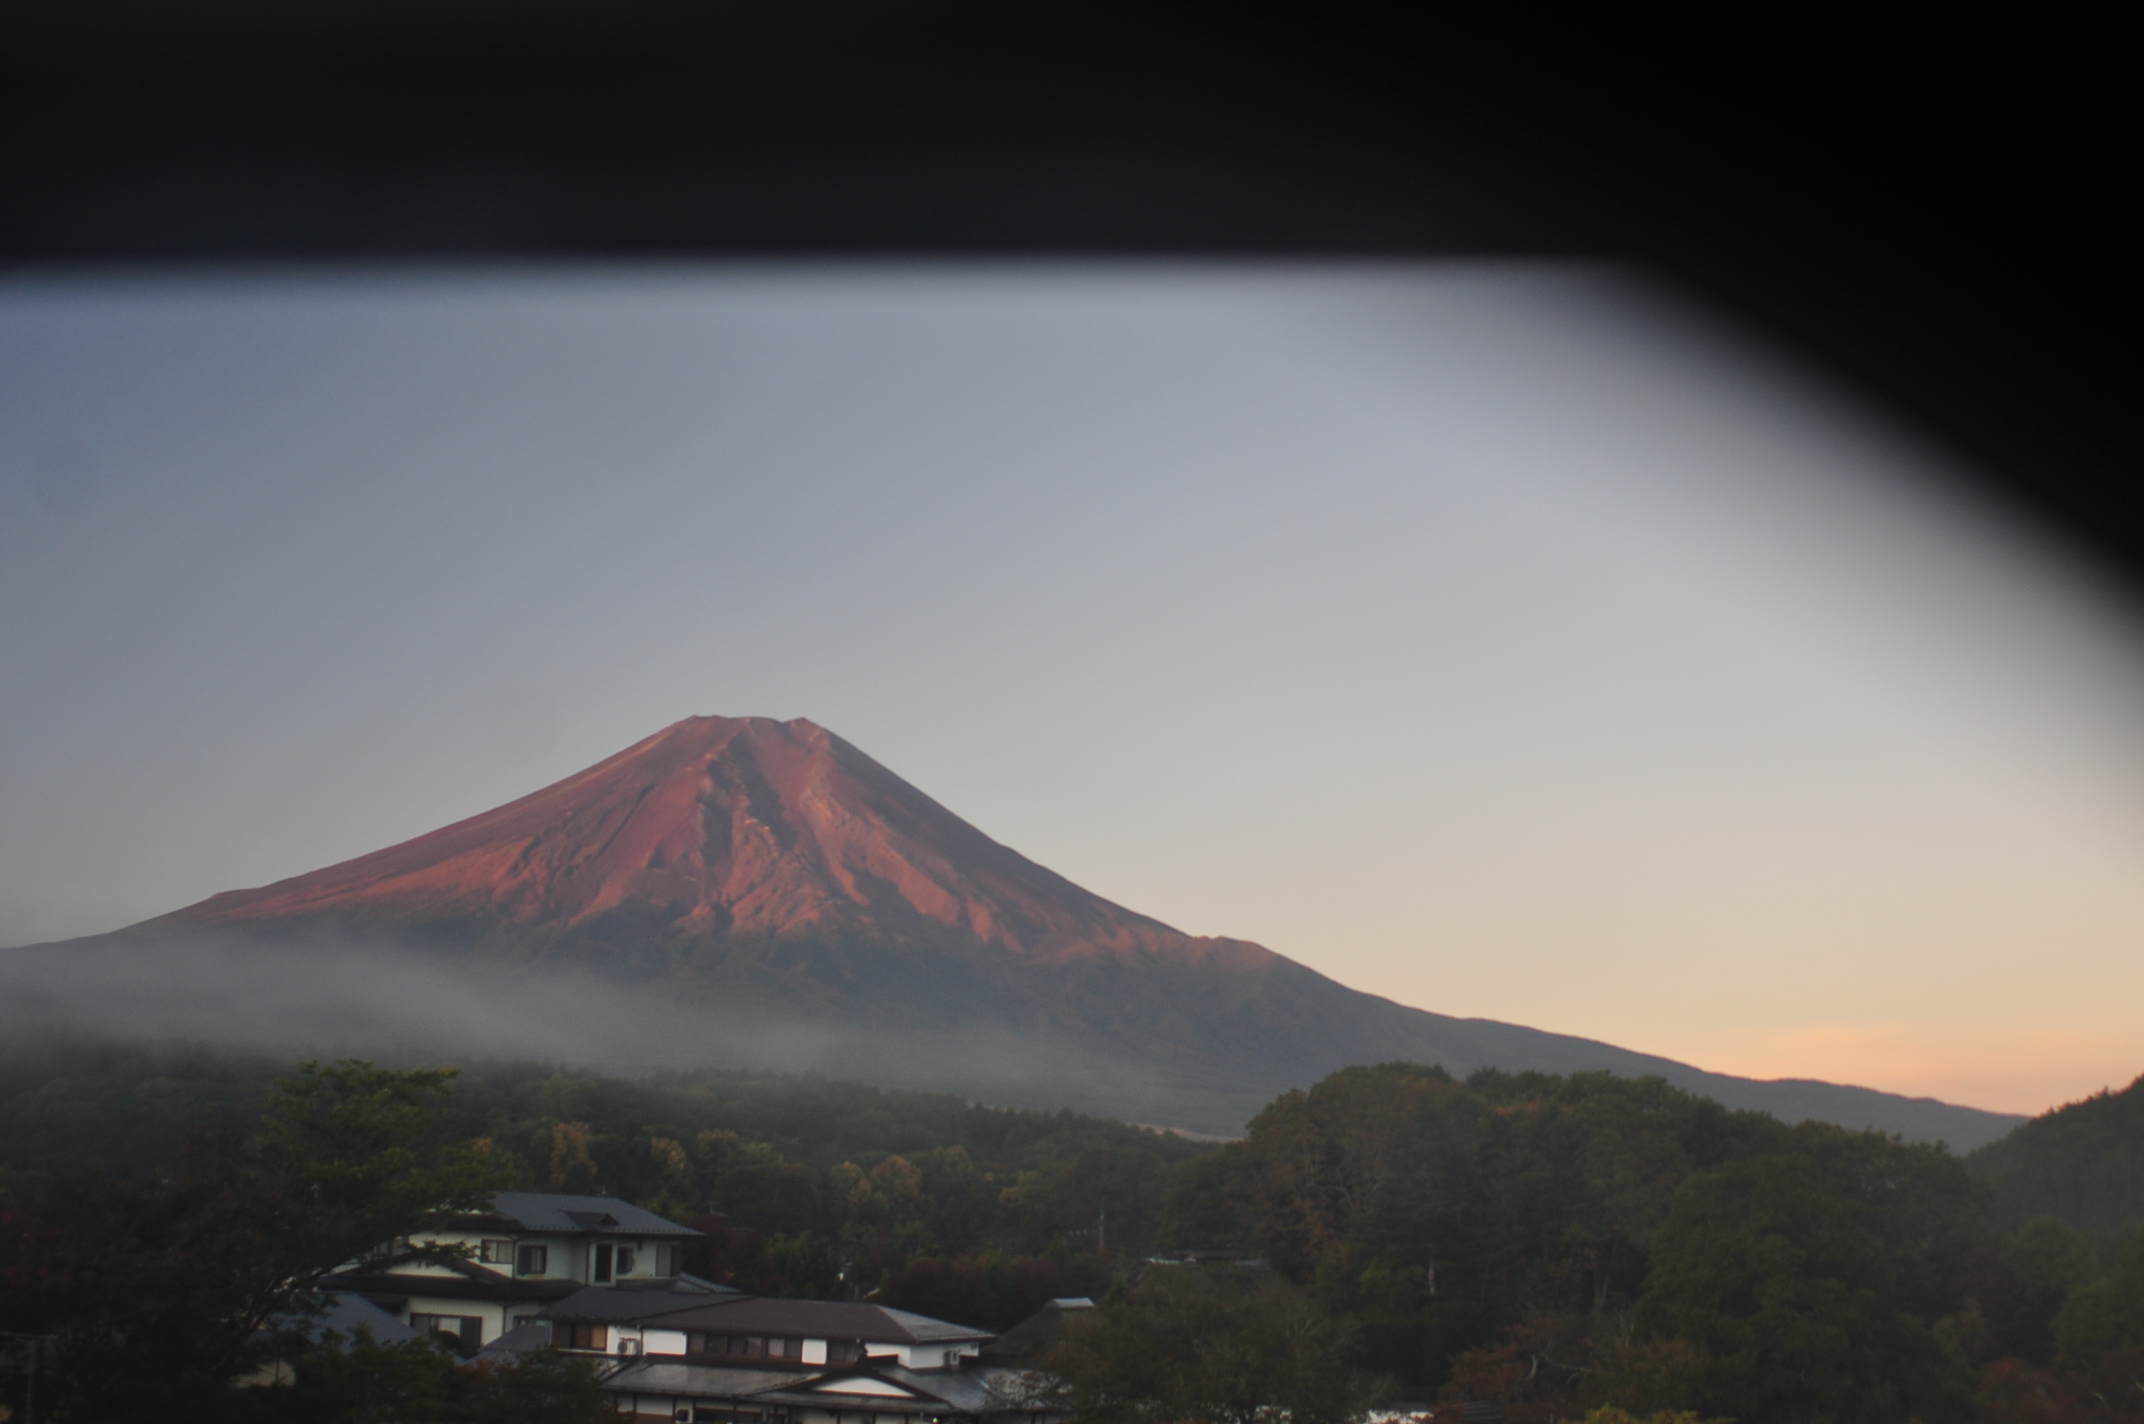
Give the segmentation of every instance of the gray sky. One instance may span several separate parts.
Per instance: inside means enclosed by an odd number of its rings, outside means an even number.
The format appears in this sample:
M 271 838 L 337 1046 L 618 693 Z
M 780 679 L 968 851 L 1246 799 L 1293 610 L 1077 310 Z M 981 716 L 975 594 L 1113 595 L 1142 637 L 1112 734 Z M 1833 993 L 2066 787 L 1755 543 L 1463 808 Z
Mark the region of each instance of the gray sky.
M 365 852 L 525 793 L 692 712 L 813 717 L 1002 840 L 1094 890 L 1192 932 L 1243 936 L 1402 1003 L 1583 1034 L 1737 1073 L 1816 1076 L 2031 1111 L 2144 1070 L 2144 640 L 2125 612 L 2047 548 L 1962 501 L 1931 455 L 1740 337 L 1610 271 L 1453 263 L 1409 268 L 722 267 L 168 277 L 15 276 L 0 290 L 0 944 L 89 933 Z

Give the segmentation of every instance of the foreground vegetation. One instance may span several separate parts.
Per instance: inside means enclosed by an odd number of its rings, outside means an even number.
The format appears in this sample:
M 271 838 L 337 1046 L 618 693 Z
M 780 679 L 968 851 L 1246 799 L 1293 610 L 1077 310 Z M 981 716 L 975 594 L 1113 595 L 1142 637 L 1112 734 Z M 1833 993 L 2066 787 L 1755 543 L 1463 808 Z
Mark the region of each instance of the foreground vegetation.
M 346 1262 L 366 1260 L 393 1238 L 488 1204 L 496 1176 L 476 1148 L 427 1140 L 452 1071 L 396 1073 L 350 1063 L 307 1067 L 275 1087 L 255 1133 L 215 1122 L 194 1127 L 169 1173 L 123 1173 L 72 1163 L 15 1184 L 0 1206 L 0 1324 L 19 1356 L 34 1347 L 39 1417 L 63 1421 L 156 1420 L 323 1424 L 390 1419 L 413 1424 L 589 1424 L 615 1417 L 585 1367 L 547 1350 L 521 1370 L 464 1369 L 442 1345 L 426 1339 L 392 1346 L 330 1338 L 308 1327 L 327 1303 L 316 1288 L 323 1276 Z M 9 1404 L 29 1407 L 27 1359 L 15 1371 L 23 1392 Z M 281 1387 L 241 1387 L 265 1376 L 288 1381 Z
M 1345 1071 L 1267 1107 L 1244 1140 L 1187 1164 L 1176 1172 L 1163 1235 L 1254 1243 L 1359 1334 L 1361 1363 L 1420 1386 L 1499 1403 L 1511 1421 L 1576 1418 L 1592 1407 L 1697 1411 L 1749 1421 L 2144 1419 L 2144 1235 L 2104 1244 L 2049 1218 L 2006 1233 L 1992 1225 L 1990 1194 L 1942 1148 L 1726 1110 L 1653 1081 L 1483 1072 L 1460 1084 L 1438 1069 L 1390 1065 Z
M 2007 1216 L 1986 1162 L 1864 1133 L 1729 1111 L 1651 1080 L 1481 1073 L 1464 1082 L 1414 1064 L 1351 1069 L 1269 1105 L 1241 1142 L 1212 1146 L 1089 1117 L 978 1108 L 949 1097 L 736 1073 L 623 1081 L 532 1066 L 476 1066 L 457 1079 L 350 1067 L 298 1075 L 268 1061 L 71 1042 L 0 1056 L 0 1329 L 64 1332 L 137 1357 L 158 1339 L 155 1378 L 192 1380 L 198 1404 L 265 1347 L 281 1290 L 392 1234 L 388 1227 L 499 1187 L 615 1193 L 706 1230 L 687 1268 L 761 1292 L 863 1297 L 996 1329 L 1056 1295 L 1103 1298 L 1051 1354 L 1053 1402 L 1095 1422 L 1336 1424 L 1379 1395 L 1496 1402 L 1511 1422 L 1687 1416 L 1774 1422 L 2144 1420 L 2144 1237 L 2108 1191 L 2093 1196 L 2099 1229 Z M 395 1378 L 407 1404 L 377 1417 L 567 1419 L 588 1406 L 566 1361 L 528 1375 L 460 1369 L 438 1350 L 326 1354 L 286 1338 L 308 1389 L 363 1395 L 350 1371 Z M 1264 1257 L 1272 1268 L 1144 1267 L 1152 1251 L 1198 1245 Z M 2015 1155 L 1996 1164 L 2033 1182 L 2047 1177 Z M 2095 1118 L 2094 1152 L 2121 1135 Z

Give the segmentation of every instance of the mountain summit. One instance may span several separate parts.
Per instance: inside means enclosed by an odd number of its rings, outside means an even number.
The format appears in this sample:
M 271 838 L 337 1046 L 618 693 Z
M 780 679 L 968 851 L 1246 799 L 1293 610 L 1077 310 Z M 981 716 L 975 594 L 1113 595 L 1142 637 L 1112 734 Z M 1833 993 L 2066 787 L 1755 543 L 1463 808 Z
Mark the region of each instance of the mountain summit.
M 845 741 L 805 719 L 688 717 L 581 773 L 504 806 L 390 848 L 259 889 L 227 892 L 149 924 L 255 926 L 325 923 L 522 952 L 568 940 L 609 939 L 613 929 L 679 946 L 786 940 L 952 946 L 1041 964 L 1133 954 L 1207 958 L 1222 944 L 1238 960 L 1278 958 L 1253 945 L 1194 939 L 1094 895 L 989 838 Z
M 988 837 L 839 737 L 804 719 L 691 717 L 527 797 L 396 846 L 258 889 L 229 892 L 113 935 L 44 948 L 56 965 L 89 965 L 96 1007 L 126 985 L 168 1024 L 180 1021 L 155 995 L 204 999 L 224 1023 L 235 995 L 201 992 L 175 956 L 195 950 L 250 1001 L 291 1003 L 303 989 L 338 1036 L 430 1011 L 433 1038 L 587 1060 L 601 1042 L 629 1044 L 639 1063 L 723 1062 L 823 1070 L 890 1083 L 954 1089 L 984 1100 L 1074 1107 L 1228 1133 L 1275 1094 L 1350 1064 L 1411 1058 L 1464 1074 L 1477 1068 L 1653 1074 L 1727 1104 L 1977 1146 L 2020 1119 L 1821 1082 L 1741 1080 L 1581 1038 L 1424 1012 L 1356 991 L 1251 942 L 1192 936 L 1098 897 Z M 139 987 L 159 964 L 164 989 Z

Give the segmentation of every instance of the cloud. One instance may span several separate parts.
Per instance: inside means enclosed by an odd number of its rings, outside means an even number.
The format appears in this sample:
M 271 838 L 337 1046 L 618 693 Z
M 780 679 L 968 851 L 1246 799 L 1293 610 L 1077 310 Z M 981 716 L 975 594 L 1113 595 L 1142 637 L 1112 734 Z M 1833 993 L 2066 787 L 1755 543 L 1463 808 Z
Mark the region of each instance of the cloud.
M 321 1057 L 349 1055 L 394 1059 L 535 1059 L 629 1075 L 708 1068 L 818 1073 L 900 1087 L 961 1092 L 1007 1106 L 1072 1108 L 1201 1132 L 1233 1133 L 1266 1096 L 1232 1083 L 1202 1081 L 1195 1073 L 1169 1076 L 983 1025 L 947 1031 L 808 1019 L 637 989 L 580 973 L 478 965 L 388 942 L 318 936 L 291 944 L 187 933 L 179 936 L 37 946 L 0 951 L 0 1033 L 18 1037 L 46 1029 Z

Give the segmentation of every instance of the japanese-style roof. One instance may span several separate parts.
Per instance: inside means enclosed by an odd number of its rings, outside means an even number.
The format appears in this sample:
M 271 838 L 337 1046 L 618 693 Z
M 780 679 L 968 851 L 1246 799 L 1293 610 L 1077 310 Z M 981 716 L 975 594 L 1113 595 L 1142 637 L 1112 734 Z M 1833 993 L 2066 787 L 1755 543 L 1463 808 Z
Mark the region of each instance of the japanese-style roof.
M 279 1317 L 274 1323 L 277 1328 L 294 1328 L 316 1343 L 324 1342 L 332 1331 L 344 1348 L 363 1331 L 379 1344 L 400 1344 L 419 1338 L 419 1333 L 359 1294 L 345 1290 L 324 1291 L 326 1309 L 318 1315 Z
M 307 1331 L 310 1338 L 319 1339 L 327 1332 L 334 1331 L 346 1340 L 354 1339 L 360 1331 L 367 1332 L 376 1343 L 396 1344 L 419 1338 L 420 1333 L 358 1294 L 348 1291 L 331 1292 L 332 1307 L 313 1321 Z
M 955 1343 L 988 1340 L 992 1333 L 866 1302 L 836 1302 L 747 1296 L 650 1312 L 636 1302 L 630 1315 L 567 1314 L 568 1310 L 611 1309 L 586 1298 L 599 1294 L 593 1288 L 556 1305 L 544 1313 L 554 1319 L 634 1319 L 672 1329 L 833 1339 L 855 1339 L 867 1342 L 897 1344 Z
M 1005 1411 L 1018 1395 L 1023 1372 L 992 1369 L 949 1371 L 916 1371 L 885 1363 L 856 1366 L 781 1371 L 643 1357 L 611 1374 L 603 1383 L 606 1390 L 709 1400 L 824 1407 L 842 1398 L 869 1399 L 874 1410 L 911 1405 L 917 1412 L 978 1414 Z
M 580 1287 L 574 1282 L 535 1278 L 517 1279 L 468 1261 L 432 1259 L 413 1252 L 390 1261 L 384 1269 L 336 1272 L 323 1280 L 321 1285 L 329 1290 L 355 1292 L 371 1300 L 425 1296 L 477 1300 L 522 1301 L 551 1301 L 569 1295 Z M 397 1271 L 395 1266 L 417 1261 L 434 1269 L 422 1271 Z
M 492 1214 L 527 1231 L 582 1235 L 589 1234 L 686 1238 L 703 1234 L 614 1197 L 518 1192 L 502 1192 L 495 1195 Z
M 709 1399 L 742 1399 L 804 1383 L 819 1374 L 824 1367 L 773 1369 L 688 1362 L 661 1358 L 640 1357 L 612 1373 L 604 1382 L 604 1389 L 615 1392 L 637 1392 Z
M 1093 1301 L 1084 1297 L 1052 1299 L 1034 1314 L 996 1337 L 981 1353 L 987 1358 L 1024 1358 L 1035 1354 L 1056 1341 L 1062 1333 L 1066 1315 L 1093 1310 Z
M 544 1313 L 548 1319 L 591 1322 L 632 1322 L 668 1316 L 691 1308 L 744 1298 L 742 1293 L 730 1287 L 683 1276 L 672 1282 L 646 1286 L 636 1283 L 619 1286 L 585 1287 L 559 1301 Z
M 768 1402 L 802 1405 L 830 1403 L 829 1396 L 847 1396 L 891 1403 L 904 1398 L 926 1407 L 925 1412 L 941 1412 L 933 1405 L 967 1414 L 998 1412 L 1013 1406 L 1024 1372 L 992 1368 L 917 1372 L 888 1362 L 829 1370 L 815 1379 L 765 1392 L 757 1397 Z
M 481 1348 L 476 1355 L 476 1359 L 510 1362 L 517 1360 L 521 1355 L 550 1346 L 553 1342 L 551 1328 L 548 1323 L 533 1323 L 520 1326 L 506 1332 Z

